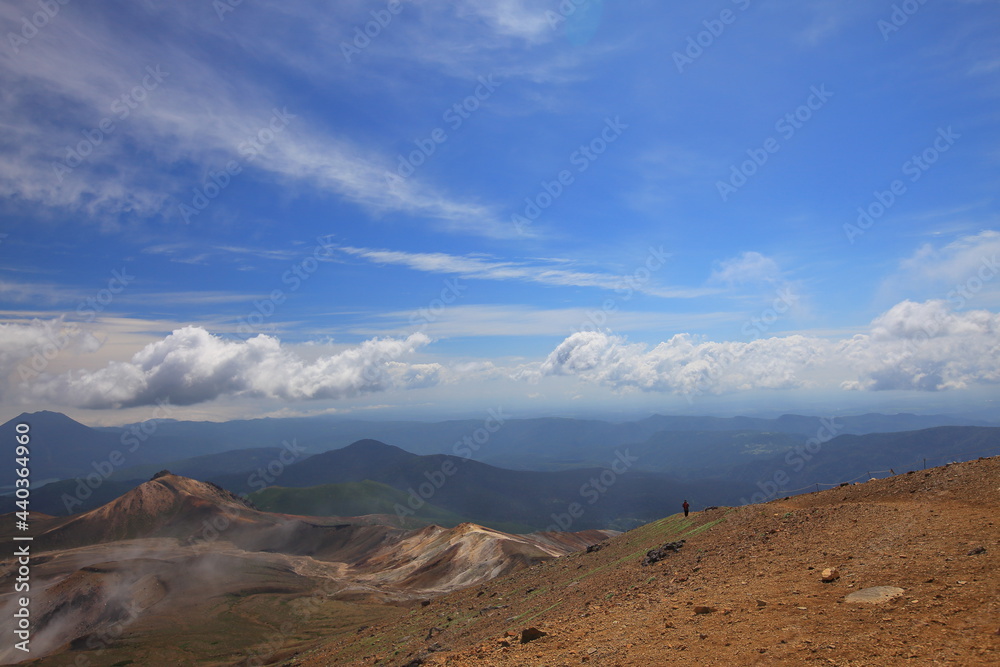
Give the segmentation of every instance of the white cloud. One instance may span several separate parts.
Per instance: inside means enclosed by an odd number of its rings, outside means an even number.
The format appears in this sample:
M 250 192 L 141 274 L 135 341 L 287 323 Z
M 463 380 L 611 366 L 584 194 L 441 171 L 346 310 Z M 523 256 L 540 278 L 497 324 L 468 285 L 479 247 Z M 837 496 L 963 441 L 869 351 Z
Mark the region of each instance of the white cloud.
M 725 312 L 689 313 L 626 310 L 624 303 L 615 303 L 615 310 L 606 310 L 601 307 L 603 302 L 596 302 L 592 308 L 543 309 L 520 305 L 453 304 L 443 308 L 430 306 L 412 311 L 399 311 L 380 314 L 377 320 L 349 328 L 349 333 L 357 335 L 400 335 L 418 328 L 436 340 L 457 337 L 489 337 L 564 336 L 573 331 L 612 328 L 617 332 L 678 330 L 683 327 L 702 327 L 739 322 L 739 315 Z
M 12 376 L 19 380 L 31 379 L 47 369 L 52 361 L 64 351 L 77 352 L 92 352 L 101 344 L 94 336 L 74 323 L 67 323 L 61 318 L 45 320 L 35 318 L 25 323 L 0 324 L 0 395 L 4 394 L 4 380 Z
M 928 243 L 921 247 L 912 256 L 900 262 L 900 271 L 910 277 L 915 276 L 947 284 L 955 284 L 964 282 L 976 274 L 984 262 L 995 267 L 1000 255 L 1000 232 L 993 230 L 985 230 L 977 234 L 964 236 L 940 248 Z
M 484 20 L 498 34 L 516 37 L 529 42 L 541 42 L 550 40 L 555 32 L 546 17 L 545 12 L 552 6 L 540 2 L 528 0 L 464 0 L 457 5 L 458 16 L 476 16 Z
M 840 343 L 836 354 L 857 369 L 858 377 L 841 384 L 846 389 L 939 391 L 949 389 L 964 389 L 976 384 L 992 384 L 1000 382 L 1000 314 L 982 310 L 956 312 L 948 302 L 936 300 L 922 303 L 902 302 L 874 320 L 869 334 L 859 335 Z
M 717 283 L 734 284 L 754 283 L 767 282 L 772 283 L 780 280 L 781 272 L 777 263 L 771 258 L 767 257 L 756 251 L 747 251 L 736 257 L 722 261 L 712 274 L 710 280 Z
M 199 327 L 189 326 L 175 331 L 162 340 L 147 345 L 127 362 L 114 361 L 98 371 L 80 371 L 42 377 L 24 387 L 31 397 L 59 404 L 90 408 L 128 407 L 166 401 L 178 405 L 189 405 L 228 396 L 301 400 L 346 398 L 396 388 L 414 388 L 437 384 L 440 367 L 435 364 L 408 364 L 397 360 L 430 342 L 427 336 L 417 333 L 405 339 L 372 339 L 332 355 L 307 361 L 282 346 L 276 338 L 260 335 L 244 342 L 224 340 Z
M 765 389 L 790 389 L 830 383 L 843 389 L 940 391 L 1000 382 L 1000 315 L 987 311 L 955 312 L 946 301 L 932 301 L 923 303 L 903 302 L 872 321 L 869 332 L 836 342 L 820 338 L 796 335 L 743 342 L 698 341 L 687 334 L 678 334 L 650 349 L 644 344 L 628 343 L 624 338 L 600 332 L 580 332 L 568 337 L 538 366 L 519 369 L 514 376 L 531 380 L 550 375 L 570 375 L 618 390 L 632 389 L 683 394 L 718 394 Z
M 633 290 L 665 298 L 695 298 L 718 292 L 709 288 L 660 287 L 629 281 L 627 276 L 595 272 L 585 272 L 569 270 L 556 265 L 555 260 L 550 264 L 519 262 L 490 259 L 479 256 L 462 256 L 443 253 L 419 253 L 340 246 L 340 251 L 375 263 L 401 265 L 417 271 L 457 275 L 462 278 L 488 280 L 511 280 L 560 286 L 593 287 L 610 290 Z
M 190 43 L 216 39 L 227 49 L 238 49 L 236 37 L 215 30 L 216 22 L 200 22 L 196 14 L 173 8 L 163 18 L 177 24 L 153 40 L 136 31 L 123 40 L 121 25 L 80 14 L 54 21 L 17 55 L 0 49 L 0 86 L 4 90 L 5 132 L 11 138 L 0 153 L 0 195 L 14 200 L 79 211 L 113 228 L 122 213 L 178 218 L 179 203 L 191 204 L 192 190 L 207 181 L 209 170 L 219 171 L 232 159 L 244 168 L 335 194 L 374 213 L 401 212 L 424 217 L 444 228 L 490 236 L 515 236 L 515 232 L 491 207 L 448 194 L 415 176 L 386 181 L 395 168 L 393 158 L 314 121 L 293 116 L 269 144 L 252 159 L 242 146 L 271 123 L 272 110 L 286 105 L 246 73 L 223 71 L 214 63 L 197 59 Z M 161 72 L 161 78 L 123 119 L 124 104 L 114 102 L 148 78 L 146 65 Z M 67 161 L 68 149 L 82 146 L 83 162 L 68 172 L 57 174 L 53 164 Z M 147 168 L 151 160 L 172 166 L 199 165 L 199 172 Z M 7 14 L 36 12 L 34 3 L 21 2 Z M 60 121 L 54 124 L 41 108 L 61 109 Z M 102 121 L 111 121 L 111 130 L 99 131 Z
M 588 381 L 620 389 L 632 389 L 683 394 L 722 393 L 760 389 L 788 389 L 803 386 L 805 379 L 803 373 L 822 357 L 827 344 L 824 340 L 801 336 L 761 339 L 750 342 L 700 342 L 688 334 L 678 334 L 648 350 L 645 344 L 628 343 L 624 338 L 600 332 L 581 332 L 568 337 L 552 352 L 539 369 L 542 375 L 577 375 Z

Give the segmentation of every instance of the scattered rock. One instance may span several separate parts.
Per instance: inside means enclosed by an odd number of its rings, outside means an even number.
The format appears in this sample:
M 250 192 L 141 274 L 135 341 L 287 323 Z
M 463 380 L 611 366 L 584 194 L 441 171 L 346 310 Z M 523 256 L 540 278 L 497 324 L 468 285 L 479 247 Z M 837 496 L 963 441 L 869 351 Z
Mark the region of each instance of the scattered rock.
M 877 586 L 859 590 L 848 595 L 844 598 L 847 602 L 864 603 L 874 604 L 886 602 L 900 596 L 904 593 L 904 589 L 890 586 Z
M 755 601 L 758 608 L 762 608 L 766 606 L 768 602 L 759 599 Z
M 834 567 L 829 567 L 831 568 L 826 568 L 822 571 L 821 576 L 821 581 L 828 583 L 832 582 L 836 580 L 840 577 L 840 573 L 838 568 Z
M 987 552 L 986 548 L 983 546 L 978 546 L 969 551 L 966 555 L 970 556 L 982 554 Z
M 714 612 L 717 610 L 713 607 L 709 606 L 698 605 L 700 606 L 695 606 L 693 610 L 696 615 L 705 614 L 709 614 Z
M 660 547 L 648 551 L 642 563 L 643 566 L 654 564 L 666 558 L 669 554 L 678 552 L 684 544 L 685 540 L 670 542 L 665 544 Z
M 585 553 L 593 553 L 598 551 L 602 549 L 607 543 L 602 542 L 594 544 L 588 546 Z
M 433 627 L 429 629 L 426 637 L 426 641 L 431 639 L 442 632 L 443 632 L 443 629 L 438 627 Z
M 533 627 L 522 630 L 520 638 L 520 643 L 525 644 L 538 639 L 549 634 L 534 627 Z

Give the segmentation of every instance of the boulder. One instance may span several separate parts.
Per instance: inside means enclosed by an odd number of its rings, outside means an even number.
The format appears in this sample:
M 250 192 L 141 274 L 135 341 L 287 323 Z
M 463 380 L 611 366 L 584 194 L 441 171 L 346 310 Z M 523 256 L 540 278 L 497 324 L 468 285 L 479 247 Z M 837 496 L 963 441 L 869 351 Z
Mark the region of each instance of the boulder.
M 858 603 L 877 604 L 886 602 L 900 596 L 904 593 L 904 589 L 890 586 L 877 586 L 860 590 L 847 595 L 845 599 L 847 602 Z
M 520 637 L 520 643 L 525 644 L 538 639 L 547 635 L 547 633 L 534 627 L 530 627 L 522 630 Z

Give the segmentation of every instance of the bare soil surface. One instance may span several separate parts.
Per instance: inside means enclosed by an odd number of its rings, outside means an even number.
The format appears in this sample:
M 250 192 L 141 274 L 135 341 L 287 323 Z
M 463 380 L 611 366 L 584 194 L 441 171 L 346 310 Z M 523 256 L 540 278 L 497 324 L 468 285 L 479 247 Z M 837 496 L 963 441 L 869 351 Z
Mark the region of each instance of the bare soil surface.
M 159 476 L 100 508 L 67 518 L 33 516 L 30 598 L 32 642 L 29 656 L 8 642 L 0 645 L 0 665 L 19 661 L 39 667 L 54 665 L 176 665 L 268 664 L 305 645 L 406 613 L 405 606 L 575 551 L 608 538 L 614 531 L 512 535 L 470 524 L 409 530 L 370 522 L 370 518 L 300 517 L 258 511 L 219 487 L 168 474 Z M 17 593 L 13 592 L 19 563 L 9 556 L 0 562 L 0 631 L 12 638 Z
M 363 628 L 270 663 L 306 667 L 333 665 L 477 665 L 481 666 L 642 665 L 1000 665 L 1000 528 L 1000 456 L 755 505 L 671 516 L 608 540 L 597 551 L 573 553 L 436 599 L 384 625 Z M 882 602 L 851 602 L 847 595 L 879 585 L 899 589 Z M 641 565 L 648 551 L 684 539 L 683 544 L 652 565 Z

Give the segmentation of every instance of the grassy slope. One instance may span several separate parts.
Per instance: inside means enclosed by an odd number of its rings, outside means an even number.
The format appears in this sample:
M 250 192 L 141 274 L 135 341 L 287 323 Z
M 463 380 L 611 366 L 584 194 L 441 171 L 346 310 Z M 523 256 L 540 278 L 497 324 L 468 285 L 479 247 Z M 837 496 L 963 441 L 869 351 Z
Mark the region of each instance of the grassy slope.
M 252 493 L 250 498 L 259 509 L 267 511 L 308 516 L 360 516 L 370 514 L 397 514 L 397 507 L 409 508 L 407 502 L 411 500 L 410 495 L 383 484 L 367 480 L 366 481 L 323 485 L 301 488 L 271 487 Z M 452 527 L 469 520 L 456 513 L 425 503 L 406 517 L 447 527 Z M 524 528 L 516 525 L 507 525 L 503 527 L 492 525 L 499 529 Z

